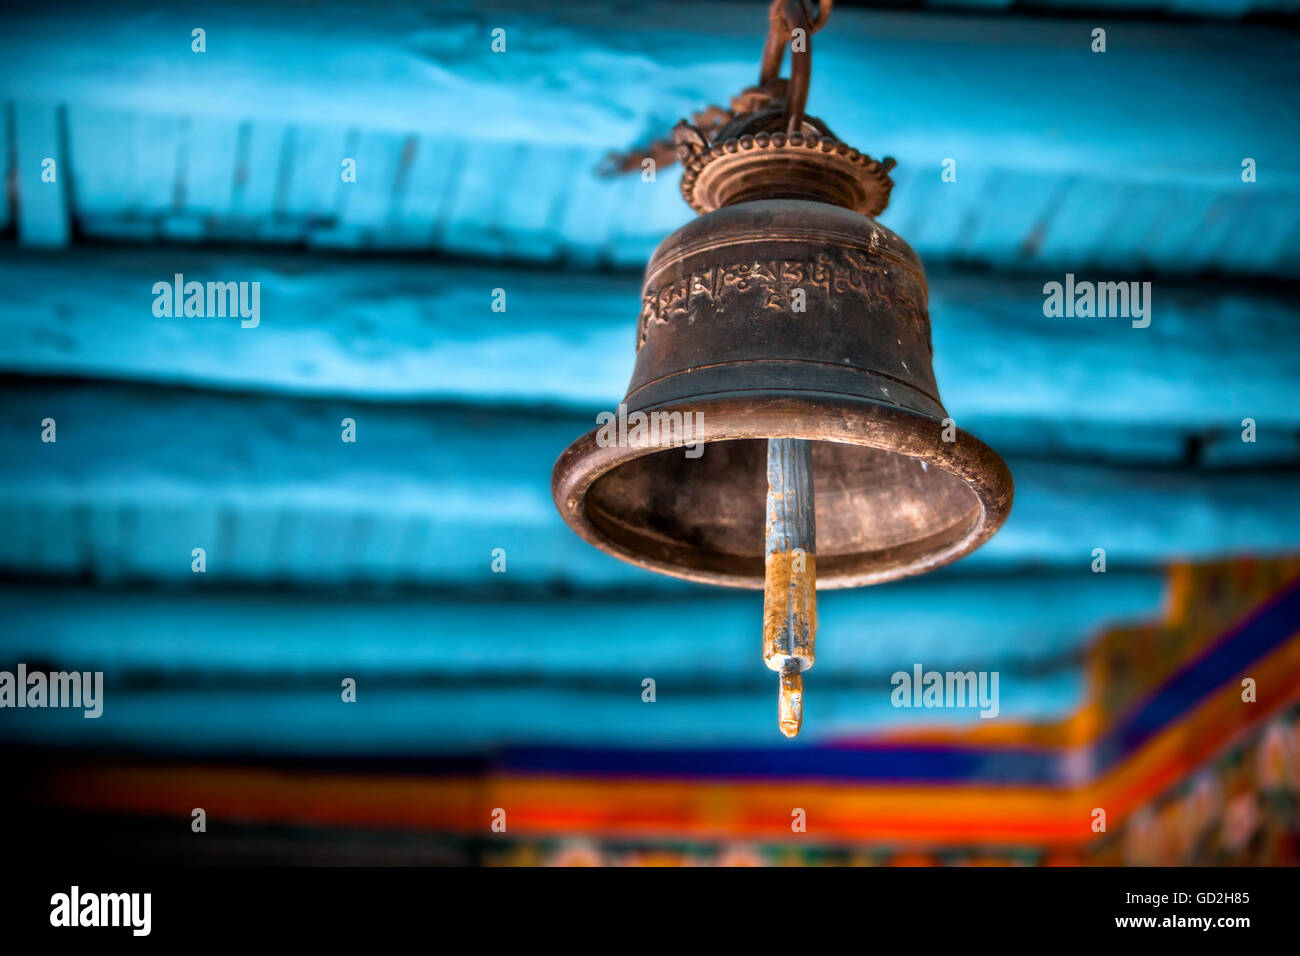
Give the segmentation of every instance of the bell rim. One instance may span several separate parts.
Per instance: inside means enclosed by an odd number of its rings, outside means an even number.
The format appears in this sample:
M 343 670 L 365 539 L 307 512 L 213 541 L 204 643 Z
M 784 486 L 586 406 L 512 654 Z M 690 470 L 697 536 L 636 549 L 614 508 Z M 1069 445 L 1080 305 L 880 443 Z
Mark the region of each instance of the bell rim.
M 956 441 L 941 441 L 942 420 L 901 407 L 850 395 L 803 395 L 765 391 L 760 397 L 750 393 L 731 393 L 636 407 L 636 412 L 699 412 L 704 423 L 688 441 L 682 438 L 651 444 L 602 446 L 597 443 L 598 426 L 573 441 L 558 458 L 552 470 L 552 494 L 555 505 L 568 526 L 586 542 L 619 559 L 654 572 L 699 583 L 755 590 L 763 589 L 763 573 L 744 574 L 689 567 L 648 556 L 611 538 L 588 517 L 584 505 L 587 494 L 599 478 L 631 460 L 700 441 L 705 442 L 783 437 L 843 443 L 880 449 L 924 461 L 961 480 L 980 504 L 977 519 L 966 534 L 942 548 L 913 560 L 870 570 L 846 570 L 818 576 L 818 588 L 825 590 L 866 586 L 914 576 L 948 565 L 978 549 L 1002 527 L 1011 510 L 1015 485 L 1005 462 L 990 446 L 955 425 Z

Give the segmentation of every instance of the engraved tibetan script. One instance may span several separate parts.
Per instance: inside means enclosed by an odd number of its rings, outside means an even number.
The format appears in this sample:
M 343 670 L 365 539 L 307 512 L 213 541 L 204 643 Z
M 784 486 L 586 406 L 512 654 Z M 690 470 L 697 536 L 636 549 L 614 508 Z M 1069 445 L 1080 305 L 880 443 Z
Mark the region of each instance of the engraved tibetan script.
M 856 293 L 870 298 L 874 293 L 878 268 L 867 254 L 850 249 L 841 249 L 834 255 L 825 251 L 808 260 L 779 259 L 725 264 L 698 270 L 657 286 L 646 286 L 638 326 L 637 350 L 644 344 L 652 325 L 665 325 L 678 321 L 693 322 L 695 312 L 702 307 L 721 312 L 742 295 L 748 308 L 756 304 L 763 310 L 791 311 L 793 292 L 800 288 L 806 296 L 819 288 L 828 299 L 834 294 Z

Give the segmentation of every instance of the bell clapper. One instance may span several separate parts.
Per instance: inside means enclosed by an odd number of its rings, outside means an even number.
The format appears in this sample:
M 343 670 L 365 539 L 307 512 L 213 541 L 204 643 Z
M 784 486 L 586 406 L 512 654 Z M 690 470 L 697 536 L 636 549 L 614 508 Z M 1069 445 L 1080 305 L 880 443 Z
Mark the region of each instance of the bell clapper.
M 799 734 L 802 720 L 802 672 L 813 666 L 816 623 L 815 524 L 811 440 L 769 437 L 767 451 L 767 479 L 763 637 L 763 657 L 768 668 L 779 673 L 778 725 L 787 738 Z

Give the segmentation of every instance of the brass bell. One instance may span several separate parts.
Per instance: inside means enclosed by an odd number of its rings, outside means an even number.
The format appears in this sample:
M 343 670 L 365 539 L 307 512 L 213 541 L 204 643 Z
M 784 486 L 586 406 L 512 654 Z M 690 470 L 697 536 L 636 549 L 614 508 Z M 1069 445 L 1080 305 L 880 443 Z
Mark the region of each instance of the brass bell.
M 976 438 L 950 425 L 934 380 L 926 282 L 919 258 L 901 238 L 869 217 L 884 209 L 891 183 L 880 165 L 821 132 L 726 135 L 689 155 L 681 189 L 701 216 L 662 241 L 646 269 L 634 372 L 624 400 L 627 418 L 638 412 L 680 413 L 698 424 L 689 437 L 672 430 L 657 443 L 601 447 L 595 429 L 569 446 L 553 468 L 553 498 L 568 524 L 589 543 L 645 568 L 697 581 L 756 588 L 763 586 L 766 438 L 812 439 L 816 496 L 817 576 L 820 587 L 849 587 L 881 582 L 939 567 L 975 549 L 1003 523 L 1012 502 L 1012 478 L 999 456 Z M 683 454 L 686 438 L 706 444 L 698 460 Z
M 902 239 L 873 220 L 889 202 L 891 161 L 880 163 L 840 142 L 819 119 L 798 115 L 792 124 L 788 104 L 769 102 L 709 132 L 682 122 L 675 131 L 685 200 L 702 215 L 662 241 L 645 270 L 635 367 L 618 420 L 659 423 L 663 427 L 622 429 L 597 428 L 570 444 L 554 466 L 551 490 L 568 526 L 597 548 L 653 571 L 701 582 L 751 588 L 772 587 L 773 482 L 768 480 L 779 448 L 768 439 L 803 439 L 811 453 L 808 508 L 815 518 L 815 582 L 826 589 L 874 584 L 937 568 L 975 550 L 1001 526 L 1011 507 L 1013 485 L 1008 469 L 994 450 L 954 426 L 940 400 L 933 372 L 926 280 L 918 256 Z M 806 655 L 790 646 L 767 661 L 783 674 L 782 729 L 796 692 L 787 679 L 810 666 L 815 609 L 808 608 Z

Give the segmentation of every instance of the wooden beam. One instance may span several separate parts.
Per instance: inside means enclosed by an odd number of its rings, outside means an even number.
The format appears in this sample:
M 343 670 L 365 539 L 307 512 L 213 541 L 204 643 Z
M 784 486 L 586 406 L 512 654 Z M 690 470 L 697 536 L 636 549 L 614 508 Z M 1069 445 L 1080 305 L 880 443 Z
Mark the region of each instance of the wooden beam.
M 179 9 L 142 19 L 129 3 L 109 3 L 68 18 L 53 10 L 32 9 L 0 38 L 0 99 L 67 104 L 77 187 L 72 204 L 83 233 L 101 238 L 234 239 L 354 248 L 434 248 L 482 256 L 636 264 L 667 230 L 689 218 L 670 170 L 655 179 L 598 180 L 590 173 L 602 155 L 664 134 L 676 119 L 728 98 L 753 81 L 766 17 L 758 4 L 714 3 L 705 16 L 690 4 L 612 6 L 594 1 L 548 7 L 543 17 L 521 0 L 480 5 L 468 20 L 458 8 L 367 10 L 362 25 L 353 4 L 330 0 L 304 16 L 287 1 L 191 14 Z M 1296 276 L 1296 205 L 1300 198 L 1295 117 L 1276 106 L 1278 91 L 1300 87 L 1294 35 L 1264 26 L 1110 22 L 1107 53 L 1092 53 L 1091 22 L 1076 20 L 843 9 L 819 37 L 810 105 L 842 138 L 875 155 L 898 158 L 896 199 L 883 218 L 928 258 L 1072 269 L 1146 267 Z M 190 51 L 197 16 L 211 37 L 207 53 Z M 346 157 L 358 161 L 358 181 L 342 186 L 339 166 Z M 506 30 L 507 52 L 491 52 L 493 29 Z M 1254 183 L 1240 179 L 1246 157 L 1258 164 Z M 956 181 L 941 179 L 946 159 L 956 162 Z
M 102 670 L 120 680 L 220 680 L 233 685 L 326 678 L 342 673 L 374 681 L 441 681 L 489 685 L 551 678 L 595 686 L 638 686 L 645 676 L 683 688 L 757 687 L 765 680 L 757 625 L 762 596 L 748 592 L 713 590 L 675 595 L 669 606 L 662 596 L 590 592 L 569 596 L 425 593 L 336 595 L 314 591 L 170 591 L 0 586 L 0 662 L 44 661 L 56 669 Z M 1159 617 L 1165 588 L 1163 572 L 1119 570 L 1106 575 L 1048 572 L 983 576 L 934 575 L 882 587 L 821 593 L 818 608 L 825 646 L 814 674 L 828 686 L 849 681 L 877 681 L 918 662 L 932 668 L 999 667 L 1011 672 L 1071 665 L 1104 625 Z
M 639 292 L 638 278 L 414 261 L 340 260 L 334 257 L 166 249 L 75 250 L 56 256 L 21 253 L 0 261 L 0 369 L 27 375 L 78 376 L 352 399 L 568 405 L 589 417 L 616 404 L 630 378 Z M 1290 297 L 1226 285 L 1154 281 L 1151 326 L 1137 329 L 1124 319 L 1050 318 L 1043 315 L 1042 276 L 1009 277 L 939 271 L 931 275 L 936 374 L 945 403 L 957 422 L 1001 450 L 1013 453 L 1172 464 L 1204 458 L 1253 466 L 1300 461 L 1299 350 L 1279 347 L 1294 335 Z M 198 281 L 259 281 L 261 316 L 253 329 L 234 319 L 156 317 L 152 286 L 179 273 Z M 1242 419 L 1256 420 L 1257 442 L 1241 442 Z M 493 289 L 505 290 L 506 312 L 492 311 Z
M 206 549 L 205 581 L 295 582 L 310 587 L 334 587 L 349 582 L 659 587 L 669 581 L 599 553 L 570 532 L 554 509 L 549 490 L 551 464 L 567 443 L 594 423 L 521 407 L 496 410 L 230 395 L 113 385 L 12 382 L 0 388 L 0 447 L 7 465 L 0 477 L 0 569 L 23 573 L 196 583 L 191 550 Z M 1049 458 L 1007 456 L 1018 490 L 1010 521 L 993 540 L 958 566 L 969 570 L 1047 563 L 1087 573 L 1096 548 L 1105 548 L 1112 568 L 1220 555 L 1293 551 L 1300 542 L 1300 468 L 1218 469 L 1104 466 Z M 507 577 L 491 571 L 493 550 L 507 550 Z M 56 419 L 58 443 L 41 442 L 42 420 Z M 356 443 L 342 442 L 344 418 L 355 421 Z
M 362 18 L 353 3 L 325 0 L 301 17 L 291 2 L 268 2 L 251 9 L 168 10 L 144 19 L 130 2 L 115 0 L 66 17 L 54 9 L 29 9 L 0 42 L 0 96 L 40 89 L 44 98 L 110 108 L 139 102 L 156 112 L 189 113 L 200 103 L 206 114 L 236 120 L 278 120 L 453 133 L 470 128 L 496 140 L 609 145 L 643 137 L 653 116 L 669 122 L 753 84 L 767 18 L 760 3 L 713 3 L 705 16 L 691 4 L 667 3 L 627 7 L 587 0 L 547 8 L 544 17 L 523 0 L 483 2 L 468 19 L 455 5 L 436 4 L 417 15 L 401 7 L 368 8 Z M 1110 25 L 1107 54 L 1092 53 L 1091 26 L 1072 20 L 843 9 L 818 38 L 811 107 L 846 135 L 876 130 L 886 152 L 913 141 L 950 149 L 997 133 L 1006 154 L 1023 152 L 1025 161 L 1074 165 L 1079 153 L 1125 166 L 1132 155 L 1112 124 L 1119 112 L 1062 111 L 1062 105 L 1097 101 L 1124 106 L 1124 118 L 1160 151 L 1149 162 L 1181 157 L 1181 165 L 1211 168 L 1224 156 L 1217 143 L 1252 137 L 1262 144 L 1286 145 L 1286 132 L 1271 109 L 1242 109 L 1243 102 L 1272 103 L 1271 92 L 1295 87 L 1294 39 L 1281 31 L 1241 25 L 1127 22 Z M 191 29 L 207 29 L 207 53 L 191 51 Z M 506 51 L 493 52 L 493 29 L 506 30 Z M 1280 170 L 1297 171 L 1296 160 L 1279 153 Z
M 655 703 L 643 702 L 640 680 L 618 689 L 578 687 L 544 679 L 525 686 L 376 685 L 358 681 L 356 702 L 342 703 L 339 679 L 333 676 L 276 687 L 232 687 L 189 681 L 154 687 L 106 684 L 102 716 L 87 720 L 80 709 L 6 709 L 3 738 L 10 744 L 192 754 L 287 755 L 362 754 L 373 757 L 396 755 L 476 754 L 512 744 L 647 748 L 729 746 L 770 747 L 777 732 L 772 726 L 773 692 L 767 680 L 761 688 L 684 692 L 667 682 L 658 689 Z M 822 687 L 806 706 L 803 742 L 825 743 L 883 730 L 963 723 L 986 725 L 977 708 L 947 708 L 940 712 L 892 707 L 887 676 L 870 691 L 860 685 Z M 999 683 L 999 719 L 1013 722 L 1062 719 L 1084 703 L 1084 681 L 1079 669 L 1068 668 Z
M 64 150 L 64 113 L 60 108 L 46 104 L 20 103 L 14 110 L 14 176 L 16 188 L 17 231 L 20 242 L 25 246 L 52 248 L 66 245 L 70 237 L 70 212 L 67 200 L 72 169 Z

